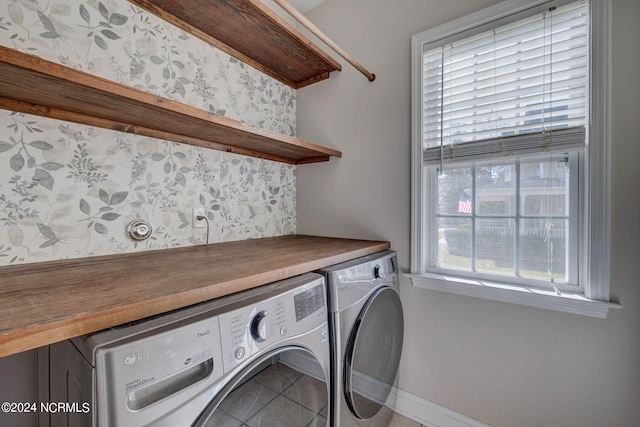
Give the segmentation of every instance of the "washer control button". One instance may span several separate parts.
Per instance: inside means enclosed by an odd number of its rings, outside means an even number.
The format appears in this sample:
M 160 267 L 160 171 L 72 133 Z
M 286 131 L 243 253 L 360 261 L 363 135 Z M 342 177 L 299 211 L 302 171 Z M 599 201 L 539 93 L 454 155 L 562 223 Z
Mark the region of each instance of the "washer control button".
M 238 360 L 242 359 L 245 355 L 245 348 L 241 346 L 236 349 L 234 355 L 237 360 Z
M 287 330 L 286 326 L 282 326 L 280 329 L 280 334 L 281 336 L 285 336 L 287 332 Z

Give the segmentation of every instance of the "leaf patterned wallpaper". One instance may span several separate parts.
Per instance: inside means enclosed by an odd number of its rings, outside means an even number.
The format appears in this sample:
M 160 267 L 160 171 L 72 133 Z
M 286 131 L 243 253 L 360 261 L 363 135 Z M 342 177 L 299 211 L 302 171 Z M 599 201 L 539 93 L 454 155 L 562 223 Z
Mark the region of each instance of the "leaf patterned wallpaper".
M 206 241 L 206 228 L 192 229 L 191 219 L 193 207 L 204 207 L 210 226 L 209 243 L 290 234 L 296 230 L 296 189 L 295 166 L 82 125 L 0 110 L 0 265 L 4 265 L 202 244 Z M 2 45 L 254 125 L 290 135 L 295 135 L 295 91 L 196 38 L 185 33 L 124 0 L 9 0 L 0 5 L 0 41 Z M 148 220 L 153 228 L 152 237 L 137 244 L 126 236 L 126 224 L 137 218 Z

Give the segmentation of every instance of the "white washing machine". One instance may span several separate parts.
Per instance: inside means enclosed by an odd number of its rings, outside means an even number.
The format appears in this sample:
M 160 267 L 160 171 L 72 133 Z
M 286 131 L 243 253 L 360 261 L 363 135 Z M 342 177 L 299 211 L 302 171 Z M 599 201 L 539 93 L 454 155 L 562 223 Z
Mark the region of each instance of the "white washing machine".
M 333 408 L 332 427 L 358 427 L 372 425 L 387 425 L 392 413 L 389 409 L 383 409 L 385 405 L 393 407 L 390 397 L 396 378 L 400 360 L 404 333 L 403 311 L 398 292 L 398 272 L 396 252 L 384 251 L 330 267 L 320 271 L 326 277 L 328 288 L 330 333 L 332 344 L 332 402 Z
M 50 426 L 86 426 L 109 427 L 162 426 L 178 427 L 199 426 L 328 426 L 330 410 L 330 346 L 328 334 L 326 287 L 323 276 L 309 273 L 303 275 L 144 320 L 52 345 L 49 351 L 49 401 L 77 403 L 79 408 L 90 406 L 90 411 L 56 412 L 50 415 Z

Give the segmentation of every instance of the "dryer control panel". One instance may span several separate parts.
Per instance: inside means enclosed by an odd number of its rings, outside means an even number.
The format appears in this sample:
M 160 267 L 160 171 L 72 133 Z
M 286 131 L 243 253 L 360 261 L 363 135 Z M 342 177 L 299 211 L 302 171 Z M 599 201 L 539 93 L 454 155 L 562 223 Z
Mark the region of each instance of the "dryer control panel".
M 368 296 L 372 290 L 385 286 L 398 286 L 398 275 L 397 256 L 395 252 L 389 250 L 356 259 L 321 270 L 327 277 L 330 299 L 329 312 L 339 312 L 359 302 Z

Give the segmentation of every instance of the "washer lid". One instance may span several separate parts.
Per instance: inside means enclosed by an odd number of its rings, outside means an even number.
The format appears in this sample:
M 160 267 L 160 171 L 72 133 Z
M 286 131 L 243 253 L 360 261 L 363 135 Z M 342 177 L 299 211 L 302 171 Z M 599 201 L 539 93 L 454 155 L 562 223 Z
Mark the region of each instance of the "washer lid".
M 382 407 L 386 401 L 392 389 L 398 370 L 403 341 L 404 326 L 402 306 L 398 295 L 392 288 L 384 287 L 375 292 L 362 309 L 354 324 L 347 348 L 344 376 L 345 395 L 348 405 L 356 417 L 366 419 L 373 417 Z

